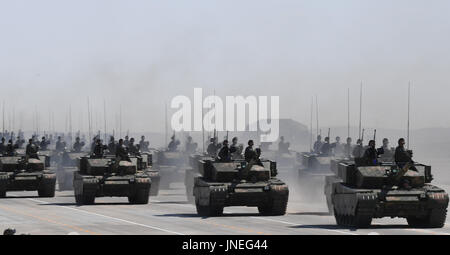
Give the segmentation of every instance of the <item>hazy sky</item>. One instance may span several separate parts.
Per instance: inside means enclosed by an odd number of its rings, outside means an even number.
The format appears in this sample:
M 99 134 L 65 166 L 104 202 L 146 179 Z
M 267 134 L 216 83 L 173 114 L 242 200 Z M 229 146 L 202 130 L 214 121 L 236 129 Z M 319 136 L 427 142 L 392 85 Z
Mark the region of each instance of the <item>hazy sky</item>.
M 406 95 L 408 80 L 412 82 L 412 128 L 450 127 L 449 102 L 450 80 L 450 0 L 385 0 L 237 1 L 184 1 L 44 0 L 0 0 L 0 99 L 6 100 L 7 117 L 12 120 L 13 107 L 15 113 L 14 122 L 16 127 L 33 128 L 33 114 L 37 108 L 41 130 L 48 128 L 49 111 L 54 114 L 56 128 L 65 129 L 66 114 L 71 104 L 74 129 L 87 128 L 87 95 L 94 105 L 94 124 L 103 123 L 103 100 L 106 99 L 108 127 L 117 127 L 117 113 L 122 103 L 124 129 L 159 131 L 164 129 L 164 102 L 177 95 L 192 96 L 194 87 L 203 87 L 205 94 L 212 94 L 215 87 L 217 95 L 280 95 L 281 117 L 294 119 L 309 124 L 311 97 L 317 94 L 319 98 L 320 123 L 323 127 L 347 125 L 347 88 L 351 88 L 352 124 L 357 126 L 360 81 L 364 84 L 364 100 L 363 125 L 369 128 L 384 127 L 402 129 L 406 126 L 407 99 Z

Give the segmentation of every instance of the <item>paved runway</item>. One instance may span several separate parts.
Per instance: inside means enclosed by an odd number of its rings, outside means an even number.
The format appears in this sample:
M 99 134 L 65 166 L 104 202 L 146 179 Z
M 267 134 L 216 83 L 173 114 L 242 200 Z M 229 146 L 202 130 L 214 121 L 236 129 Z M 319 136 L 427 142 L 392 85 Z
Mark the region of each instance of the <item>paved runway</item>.
M 84 206 L 76 206 L 72 191 L 56 192 L 55 198 L 37 198 L 37 192 L 8 192 L 8 198 L 0 199 L 0 229 L 11 227 L 16 229 L 18 234 L 30 234 L 34 235 L 47 234 L 65 235 L 70 234 L 93 235 L 137 234 L 150 235 L 213 235 L 217 234 L 234 235 L 375 235 L 393 234 L 408 235 L 426 234 L 431 235 L 450 234 L 450 223 L 441 229 L 410 229 L 404 219 L 374 219 L 372 228 L 368 229 L 353 230 L 337 227 L 333 216 L 328 216 L 325 201 L 320 192 L 322 188 L 318 185 L 317 196 L 310 196 L 301 198 L 301 191 L 295 183 L 290 183 L 290 198 L 287 215 L 279 217 L 267 217 L 259 216 L 256 208 L 238 207 L 231 207 L 225 208 L 223 217 L 202 218 L 197 216 L 195 206 L 186 202 L 184 186 L 180 184 L 172 185 L 172 189 L 160 191 L 160 196 L 152 197 L 148 205 L 129 205 L 126 198 L 96 198 L 96 205 Z M 290 178 L 290 182 L 296 181 Z

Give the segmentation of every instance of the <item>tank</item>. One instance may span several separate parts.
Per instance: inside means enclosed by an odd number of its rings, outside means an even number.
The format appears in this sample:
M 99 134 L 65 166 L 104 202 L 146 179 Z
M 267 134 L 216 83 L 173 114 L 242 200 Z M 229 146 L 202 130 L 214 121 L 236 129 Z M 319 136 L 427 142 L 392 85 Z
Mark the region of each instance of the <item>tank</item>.
M 334 162 L 336 175 L 327 179 L 325 191 L 329 201 L 329 210 L 333 211 L 337 224 L 341 226 L 361 228 L 366 228 L 370 226 L 373 218 L 394 217 L 406 218 L 408 223 L 411 227 L 430 228 L 439 228 L 444 227 L 449 199 L 447 193 L 442 189 L 430 183 L 433 179 L 430 166 L 419 164 L 414 164 L 418 172 L 409 170 L 403 175 L 398 175 L 406 169 L 399 169 L 395 164 L 385 163 L 375 166 L 360 166 L 351 161 Z M 405 179 L 412 185 L 411 189 L 400 188 L 394 185 Z
M 82 157 L 79 161 L 79 170 L 74 173 L 74 178 L 73 185 L 75 198 L 77 205 L 94 204 L 96 197 L 110 196 L 111 197 L 128 197 L 130 204 L 148 204 L 149 196 L 151 185 L 151 180 L 146 172 L 137 169 L 136 160 L 116 162 L 114 158 L 98 158 Z
M 306 175 L 313 176 L 322 176 L 331 175 L 332 173 L 330 170 L 331 165 L 331 161 L 335 159 L 333 156 L 326 156 L 318 154 L 312 153 L 302 153 L 298 156 L 301 158 L 301 166 L 299 169 L 299 174 L 301 177 Z
M 195 198 L 195 202 L 197 213 L 201 216 L 219 216 L 223 214 L 224 207 L 233 206 L 238 206 L 257 207 L 261 215 L 284 215 L 286 212 L 289 194 L 289 190 L 287 184 L 276 178 L 277 172 L 276 163 L 272 161 L 261 161 L 261 164 L 248 164 L 244 161 L 236 161 L 224 163 L 207 160 L 200 160 L 199 171 L 201 176 L 195 178 L 193 193 Z
M 13 157 L 0 157 L 0 197 L 5 198 L 8 191 L 38 191 L 39 197 L 54 197 L 55 195 L 56 175 L 54 171 L 46 167 L 46 156 L 40 156 L 40 159 L 30 158 L 28 159 L 24 156 L 15 156 Z
M 194 187 L 195 178 L 197 177 L 201 177 L 200 171 L 199 170 L 201 161 L 209 160 L 213 162 L 214 158 L 206 154 L 194 154 L 189 157 L 189 165 L 187 169 L 186 167 L 185 174 L 185 178 L 184 182 L 186 191 L 186 196 L 189 203 L 194 204 L 195 202 L 195 198 L 193 193 Z
M 57 175 L 58 187 L 60 191 L 69 190 L 73 190 L 73 178 L 74 174 L 78 169 L 78 163 L 80 158 L 86 156 L 87 153 L 77 152 L 73 152 L 66 151 L 62 155 L 57 165 L 57 169 L 56 174 Z
M 169 189 L 171 183 L 179 182 L 183 182 L 183 178 L 185 175 L 183 171 L 187 168 L 188 162 L 188 156 L 186 153 L 177 151 L 176 152 L 160 151 L 153 151 L 152 156 L 153 154 L 153 165 L 152 165 L 155 170 L 158 170 L 161 177 L 160 184 L 160 188 L 165 189 Z
M 138 158 L 137 156 L 138 169 L 143 171 L 150 177 L 151 181 L 150 196 L 156 196 L 159 194 L 159 190 L 160 182 L 161 177 L 158 169 L 155 169 L 152 165 L 152 154 L 148 152 L 143 152 Z

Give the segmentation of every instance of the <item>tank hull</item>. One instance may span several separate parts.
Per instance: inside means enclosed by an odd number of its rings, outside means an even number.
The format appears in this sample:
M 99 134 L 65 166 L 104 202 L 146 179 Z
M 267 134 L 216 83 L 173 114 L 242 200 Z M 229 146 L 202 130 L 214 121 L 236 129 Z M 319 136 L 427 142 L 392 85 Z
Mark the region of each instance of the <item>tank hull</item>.
M 38 191 L 39 196 L 44 197 L 53 197 L 55 189 L 56 181 L 56 173 L 49 171 L 43 171 L 39 172 L 23 172 L 19 173 L 9 172 L 0 172 L 0 197 L 5 197 L 8 191 Z
M 287 185 L 283 182 L 274 178 L 267 182 L 258 182 L 254 183 L 240 182 L 231 182 L 227 183 L 219 182 L 210 182 L 206 181 L 201 177 L 196 177 L 194 185 L 193 192 L 198 213 L 202 216 L 218 216 L 222 214 L 224 207 L 235 206 L 239 206 L 258 207 L 261 214 L 272 215 L 284 215 L 286 211 L 289 195 L 289 190 Z
M 74 175 L 74 180 L 73 184 L 75 197 L 78 204 L 93 204 L 96 197 L 102 197 L 106 196 L 113 197 L 128 197 L 130 202 L 130 203 L 147 204 L 149 195 L 150 195 L 151 181 L 150 177 L 146 176 L 127 175 L 125 176 L 113 176 L 107 177 L 86 175 L 76 172 Z

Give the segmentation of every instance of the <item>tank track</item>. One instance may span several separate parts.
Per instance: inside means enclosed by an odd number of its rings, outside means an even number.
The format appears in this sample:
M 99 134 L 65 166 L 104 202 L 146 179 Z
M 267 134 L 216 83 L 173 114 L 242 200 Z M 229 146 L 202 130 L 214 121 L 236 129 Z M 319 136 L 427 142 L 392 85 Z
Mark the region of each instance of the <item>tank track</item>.
M 336 221 L 337 225 L 346 227 L 355 228 L 365 228 L 370 227 L 374 213 L 377 201 L 377 195 L 373 193 L 359 193 L 355 194 L 349 194 L 339 195 L 335 198 L 334 205 L 334 214 Z

